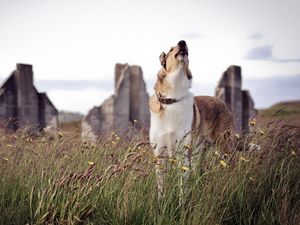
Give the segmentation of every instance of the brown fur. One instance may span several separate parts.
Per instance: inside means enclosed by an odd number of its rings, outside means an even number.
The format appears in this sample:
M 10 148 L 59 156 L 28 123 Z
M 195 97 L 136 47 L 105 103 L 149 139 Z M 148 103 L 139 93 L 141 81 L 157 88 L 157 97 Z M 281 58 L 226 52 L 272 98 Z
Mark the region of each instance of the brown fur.
M 161 103 L 157 100 L 156 95 L 155 97 L 154 95 L 150 97 L 149 102 L 149 106 L 151 111 L 157 113 L 163 113 L 164 108 L 163 107 Z
M 157 78 L 157 80 L 155 84 L 154 89 L 156 94 L 163 94 L 167 92 L 168 90 L 172 88 L 170 83 L 164 79 L 166 76 L 167 72 L 162 68 L 158 73 Z
M 232 151 L 232 136 L 234 127 L 232 114 L 230 109 L 221 100 L 216 97 L 204 96 L 195 96 L 194 99 L 196 107 L 197 112 L 194 112 L 193 129 L 197 135 L 204 135 L 209 142 L 219 144 L 221 148 L 224 152 Z M 195 117 L 196 113 L 200 114 L 200 118 L 197 122 Z

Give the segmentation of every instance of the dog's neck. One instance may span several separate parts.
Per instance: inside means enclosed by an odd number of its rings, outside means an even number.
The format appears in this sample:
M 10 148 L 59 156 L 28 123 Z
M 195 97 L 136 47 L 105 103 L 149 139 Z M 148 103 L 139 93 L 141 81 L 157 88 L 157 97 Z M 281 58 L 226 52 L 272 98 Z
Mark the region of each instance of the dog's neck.
M 170 98 L 166 98 L 164 97 L 159 93 L 157 93 L 157 99 L 160 103 L 168 105 L 171 104 L 175 103 L 181 100 L 181 99 Z
M 176 99 L 181 99 L 191 94 L 189 91 L 189 90 L 191 87 L 192 79 L 189 79 L 185 69 L 181 67 L 178 68 L 178 69 L 168 74 L 165 78 L 168 83 L 170 83 L 171 87 L 171 88 L 166 91 L 166 93 L 161 93 L 165 98 Z

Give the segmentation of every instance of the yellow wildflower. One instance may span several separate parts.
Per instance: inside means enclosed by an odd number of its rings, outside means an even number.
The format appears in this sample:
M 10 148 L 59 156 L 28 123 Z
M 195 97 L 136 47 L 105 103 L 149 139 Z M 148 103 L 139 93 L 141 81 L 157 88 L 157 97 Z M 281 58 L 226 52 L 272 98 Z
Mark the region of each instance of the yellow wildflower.
M 88 164 L 92 166 L 93 164 L 94 166 L 95 162 L 89 161 L 88 160 Z
M 5 157 L 3 158 L 5 161 L 9 161 L 9 159 Z
M 235 136 L 237 139 L 240 139 L 240 135 L 236 133 Z
M 171 164 L 175 164 L 176 163 L 176 159 L 170 158 L 169 161 Z
M 292 149 L 291 154 L 294 156 L 296 156 L 295 150 L 294 152 Z
M 241 161 L 248 162 L 251 160 L 249 159 L 244 158 L 246 157 L 241 156 L 240 159 Z
M 58 132 L 57 134 L 58 138 L 64 137 L 63 136 L 62 132 Z
M 256 124 L 256 119 L 252 119 L 250 122 L 251 127 L 252 126 L 255 126 Z
M 265 134 L 266 133 L 262 130 L 259 131 L 261 136 L 264 136 Z
M 249 179 L 249 180 L 254 182 L 256 180 L 254 178 L 250 176 Z
M 185 144 L 184 147 L 187 149 L 191 150 L 191 146 L 189 144 Z
M 220 163 L 223 167 L 227 167 L 228 166 L 226 162 L 224 160 L 220 160 Z
M 217 156 L 220 156 L 220 153 L 217 151 L 216 151 L 213 153 Z
M 6 147 L 9 148 L 13 146 L 11 144 L 7 144 Z
M 190 169 L 190 168 L 186 166 L 182 166 L 181 169 L 185 171 L 189 171 Z
M 120 140 L 120 137 L 118 136 L 116 136 L 116 140 Z
M 116 145 L 116 142 L 114 141 L 110 142 L 114 145 Z

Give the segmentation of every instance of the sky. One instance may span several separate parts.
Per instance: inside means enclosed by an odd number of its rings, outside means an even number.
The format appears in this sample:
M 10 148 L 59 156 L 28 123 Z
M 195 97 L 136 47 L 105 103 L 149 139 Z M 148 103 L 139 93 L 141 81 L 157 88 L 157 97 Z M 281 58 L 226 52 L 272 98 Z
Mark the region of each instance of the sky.
M 157 72 L 161 68 L 158 57 L 162 51 L 166 52 L 180 40 L 185 40 L 189 47 L 190 68 L 193 74 L 193 83 L 192 92 L 196 95 L 214 95 L 214 90 L 221 75 L 229 65 L 238 65 L 242 67 L 243 89 L 249 89 L 257 108 L 265 108 L 281 101 L 300 99 L 300 0 L 184 0 L 107 0 L 0 0 L 0 83 L 4 81 L 15 68 L 16 63 L 25 63 L 33 65 L 35 84 L 39 91 L 45 91 L 58 109 L 86 113 L 94 106 L 98 106 L 113 93 L 114 67 L 115 63 L 127 63 L 141 66 L 148 91 L 152 95 Z

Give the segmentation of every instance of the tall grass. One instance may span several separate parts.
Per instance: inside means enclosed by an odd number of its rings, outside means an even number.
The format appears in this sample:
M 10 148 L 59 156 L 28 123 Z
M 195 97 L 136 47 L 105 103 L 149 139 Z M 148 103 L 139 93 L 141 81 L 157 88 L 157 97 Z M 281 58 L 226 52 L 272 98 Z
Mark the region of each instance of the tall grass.
M 199 154 L 194 156 L 192 175 L 187 188 L 184 204 L 179 204 L 181 167 L 175 161 L 169 161 L 165 196 L 159 202 L 155 183 L 154 160 L 150 147 L 141 143 L 137 140 L 130 141 L 114 135 L 112 140 L 103 140 L 96 144 L 82 143 L 76 134 L 60 131 L 55 139 L 48 140 L 47 136 L 32 137 L 21 131 L 13 134 L 0 134 L 0 224 L 6 225 L 15 224 L 176 224 L 300 224 L 300 185 L 299 134 L 286 127 L 277 127 L 276 129 L 266 130 L 251 134 L 238 140 L 241 151 L 234 152 L 223 158 L 216 146 L 208 146 Z M 247 146 L 250 142 L 260 145 L 261 149 L 249 151 Z

